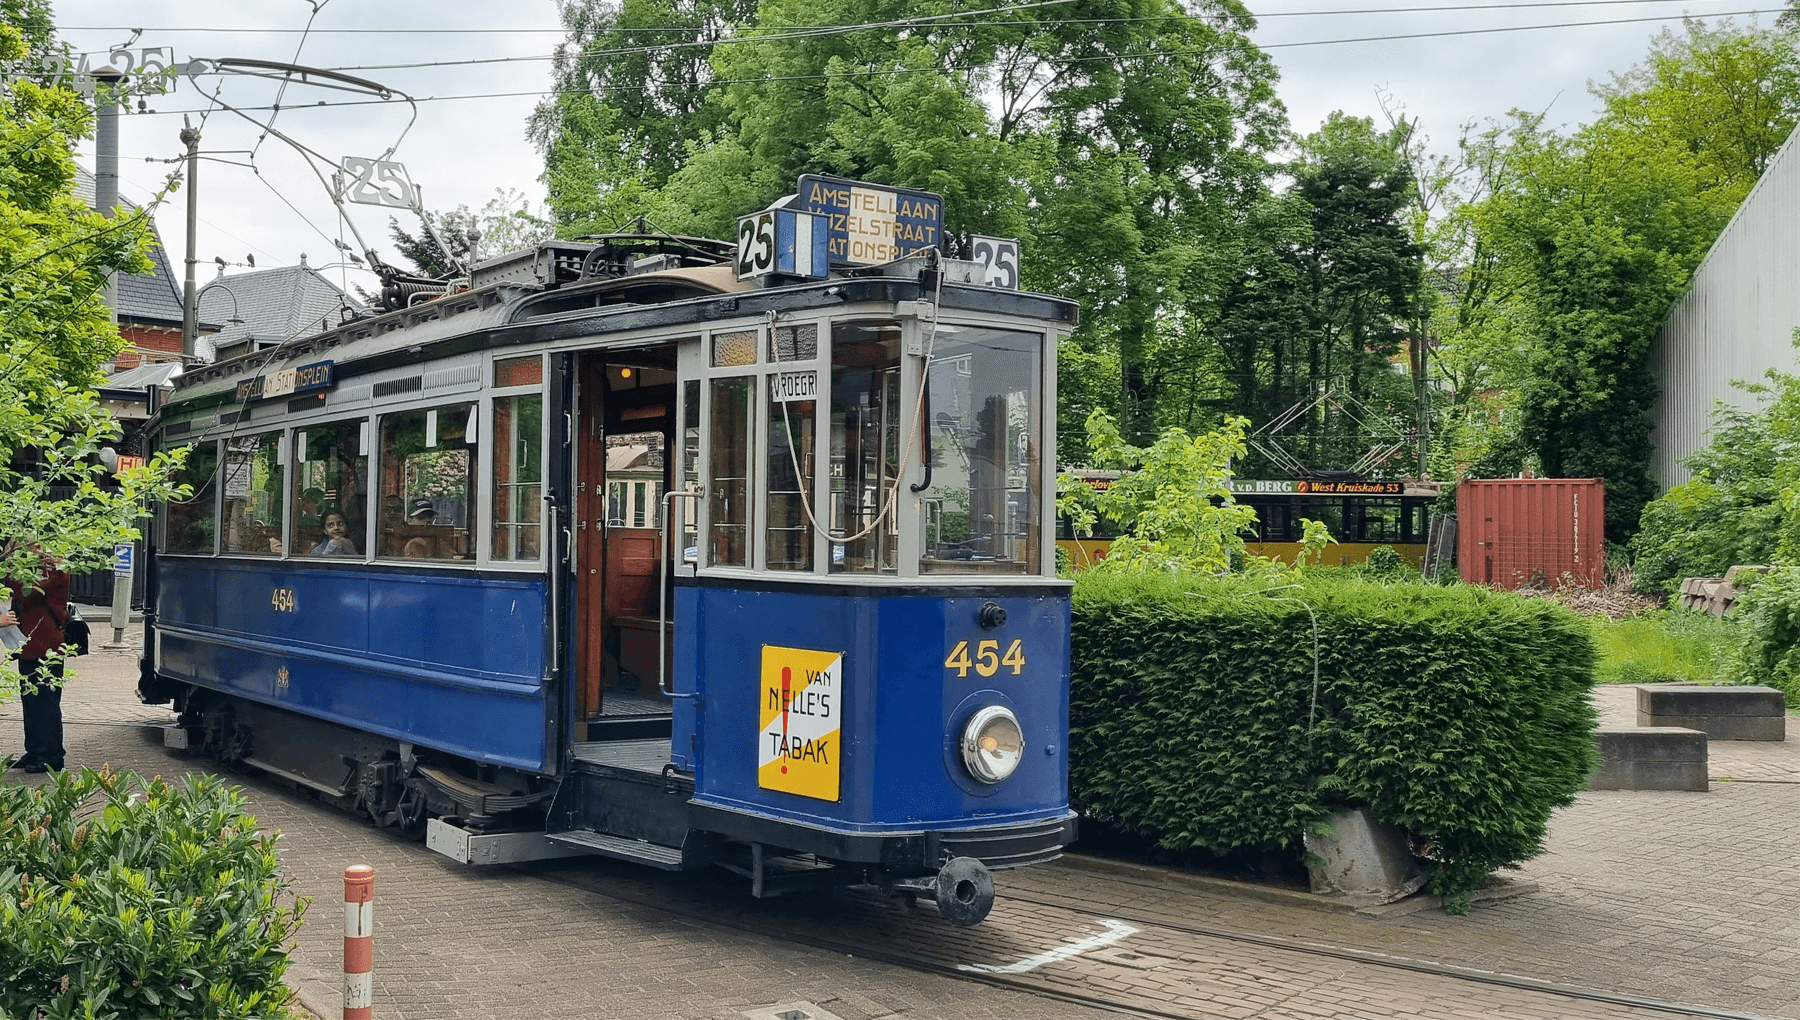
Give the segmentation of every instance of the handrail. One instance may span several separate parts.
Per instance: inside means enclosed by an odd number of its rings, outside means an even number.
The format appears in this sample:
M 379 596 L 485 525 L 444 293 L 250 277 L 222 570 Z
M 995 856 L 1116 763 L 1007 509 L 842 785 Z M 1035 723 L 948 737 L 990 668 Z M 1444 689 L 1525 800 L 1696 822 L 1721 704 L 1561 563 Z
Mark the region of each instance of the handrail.
M 699 698 L 698 693 L 677 693 L 670 688 L 667 658 L 667 617 L 668 611 L 667 592 L 668 576 L 671 569 L 671 522 L 673 501 L 678 498 L 698 499 L 700 492 L 692 490 L 672 490 L 664 494 L 662 501 L 660 529 L 662 533 L 661 552 L 659 567 L 658 641 L 659 647 L 659 669 L 657 686 L 660 693 L 671 698 Z

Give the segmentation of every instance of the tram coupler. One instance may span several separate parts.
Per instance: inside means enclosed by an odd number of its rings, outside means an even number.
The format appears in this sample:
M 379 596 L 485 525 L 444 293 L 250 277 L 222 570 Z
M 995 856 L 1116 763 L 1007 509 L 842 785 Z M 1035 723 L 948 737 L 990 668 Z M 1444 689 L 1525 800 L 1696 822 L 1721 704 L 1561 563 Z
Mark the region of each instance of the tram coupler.
M 994 903 L 994 886 L 991 872 L 981 861 L 970 857 L 956 857 L 948 861 L 936 874 L 892 879 L 887 891 L 908 896 L 923 894 L 933 899 L 941 916 L 958 926 L 968 927 L 978 924 L 988 916 Z

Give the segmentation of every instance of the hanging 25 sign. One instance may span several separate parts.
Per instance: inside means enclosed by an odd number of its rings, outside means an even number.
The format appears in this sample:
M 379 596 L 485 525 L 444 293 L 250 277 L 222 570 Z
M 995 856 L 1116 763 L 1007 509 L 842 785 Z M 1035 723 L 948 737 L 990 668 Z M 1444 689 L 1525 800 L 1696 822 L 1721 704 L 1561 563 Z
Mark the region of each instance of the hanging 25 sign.
M 981 270 L 983 284 L 995 288 L 1016 290 L 1020 288 L 1019 265 L 1020 252 L 1018 239 L 998 238 L 975 235 L 969 238 L 971 259 Z
M 772 209 L 741 217 L 739 221 L 736 265 L 736 274 L 739 279 L 748 279 L 778 273 L 793 276 L 823 278 L 828 274 L 828 234 L 824 217 L 794 210 Z

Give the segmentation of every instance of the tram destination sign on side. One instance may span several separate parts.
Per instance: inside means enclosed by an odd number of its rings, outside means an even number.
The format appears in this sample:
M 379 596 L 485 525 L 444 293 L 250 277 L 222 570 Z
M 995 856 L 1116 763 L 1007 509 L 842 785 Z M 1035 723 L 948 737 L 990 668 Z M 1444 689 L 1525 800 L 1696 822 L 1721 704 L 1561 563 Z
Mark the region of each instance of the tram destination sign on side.
M 1404 495 L 1405 483 L 1394 481 L 1331 480 L 1296 479 L 1258 480 L 1232 479 L 1230 489 L 1235 495 L 1348 495 L 1391 496 Z
M 236 393 L 236 402 L 245 402 L 328 389 L 334 385 L 334 361 L 322 361 L 305 365 L 286 368 L 266 376 L 260 376 L 239 382 Z

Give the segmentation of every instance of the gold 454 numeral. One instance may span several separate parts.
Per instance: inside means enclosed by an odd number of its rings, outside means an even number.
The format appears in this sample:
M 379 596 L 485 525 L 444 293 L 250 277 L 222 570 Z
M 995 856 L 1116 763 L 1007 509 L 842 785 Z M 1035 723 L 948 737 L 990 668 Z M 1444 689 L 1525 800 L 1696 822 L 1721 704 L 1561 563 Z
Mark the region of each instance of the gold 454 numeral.
M 271 604 L 277 612 L 295 612 L 297 607 L 293 589 L 287 588 L 275 588 L 272 593 Z
M 972 667 L 981 677 L 993 677 L 1002 666 L 1010 667 L 1013 675 L 1020 675 L 1027 663 L 1022 644 L 1022 638 L 1013 640 L 1003 656 L 999 652 L 1000 643 L 995 638 L 977 641 L 972 657 L 969 640 L 958 641 L 944 661 L 945 669 L 956 669 L 959 678 L 965 678 Z

